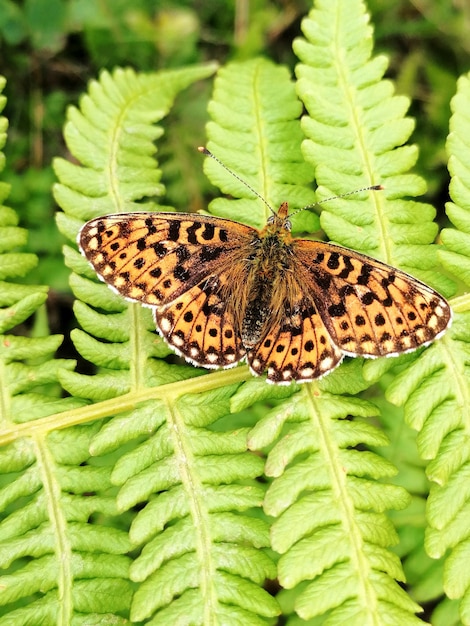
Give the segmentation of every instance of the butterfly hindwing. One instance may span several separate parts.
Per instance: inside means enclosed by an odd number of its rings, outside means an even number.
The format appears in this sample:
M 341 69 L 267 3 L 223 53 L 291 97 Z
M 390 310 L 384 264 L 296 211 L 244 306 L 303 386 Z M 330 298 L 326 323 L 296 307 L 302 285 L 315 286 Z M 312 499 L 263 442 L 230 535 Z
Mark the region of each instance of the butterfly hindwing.
M 224 287 L 228 279 L 227 274 L 209 277 L 183 294 L 168 305 L 154 310 L 155 321 L 159 332 L 169 344 L 175 348 L 177 352 L 192 362 L 208 368 L 231 367 L 238 363 L 245 355 L 238 327 L 234 321 L 234 316 L 228 305 L 228 300 L 223 297 Z
M 287 384 L 294 380 L 300 381 L 309 380 L 321 377 L 333 369 L 342 361 L 343 353 L 334 345 L 313 301 L 305 298 L 300 295 L 298 301 L 291 303 L 284 303 L 284 311 L 281 324 L 275 323 L 271 324 L 266 333 L 262 338 L 258 345 L 248 352 L 247 359 L 251 370 L 258 375 L 266 371 L 268 381 L 280 384 Z

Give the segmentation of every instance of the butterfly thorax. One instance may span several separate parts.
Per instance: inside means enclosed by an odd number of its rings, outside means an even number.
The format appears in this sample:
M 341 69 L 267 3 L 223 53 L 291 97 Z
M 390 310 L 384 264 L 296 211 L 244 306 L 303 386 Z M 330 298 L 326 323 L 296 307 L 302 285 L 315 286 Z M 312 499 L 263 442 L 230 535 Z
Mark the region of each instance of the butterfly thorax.
M 264 334 L 266 320 L 277 314 L 277 311 L 273 311 L 274 305 L 280 309 L 285 305 L 282 299 L 276 298 L 276 294 L 282 292 L 281 286 L 286 282 L 286 273 L 292 270 L 292 262 L 294 251 L 294 241 L 290 233 L 290 224 L 287 218 L 287 202 L 280 206 L 278 215 L 273 215 L 267 225 L 252 242 L 252 253 L 249 259 L 248 283 L 250 286 L 246 303 L 246 307 L 242 320 L 242 337 L 243 345 L 247 348 L 252 347 L 258 343 Z

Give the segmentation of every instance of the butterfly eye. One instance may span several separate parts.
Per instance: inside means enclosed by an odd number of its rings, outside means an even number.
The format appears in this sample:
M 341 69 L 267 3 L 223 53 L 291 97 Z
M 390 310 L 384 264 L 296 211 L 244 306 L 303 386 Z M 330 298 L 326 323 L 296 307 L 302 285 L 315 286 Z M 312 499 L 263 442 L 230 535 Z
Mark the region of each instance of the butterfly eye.
M 279 216 L 277 215 L 270 215 L 267 220 L 267 224 L 269 225 L 273 224 L 277 222 L 277 226 L 284 229 L 288 231 L 291 231 L 292 227 L 292 223 L 291 223 L 290 219 L 284 218 L 286 219 L 279 218 Z

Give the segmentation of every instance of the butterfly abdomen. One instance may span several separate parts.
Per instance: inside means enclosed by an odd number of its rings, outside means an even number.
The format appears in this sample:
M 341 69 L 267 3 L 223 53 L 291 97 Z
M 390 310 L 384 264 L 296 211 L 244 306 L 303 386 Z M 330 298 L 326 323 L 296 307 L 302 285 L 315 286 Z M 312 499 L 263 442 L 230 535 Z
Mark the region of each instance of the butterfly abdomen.
M 257 275 L 247 301 L 247 306 L 242 319 L 241 335 L 243 344 L 245 348 L 250 348 L 257 344 L 261 338 L 265 324 L 271 313 L 272 285 L 267 277 L 261 275 Z
M 284 301 L 273 302 L 273 294 L 283 292 L 278 289 L 279 283 L 285 283 L 285 273 L 291 269 L 293 250 L 291 245 L 284 240 L 283 233 L 276 231 L 259 239 L 251 262 L 249 283 L 251 286 L 247 300 L 246 309 L 242 317 L 242 326 L 241 333 L 243 345 L 247 348 L 252 348 L 261 340 L 265 331 L 265 325 L 267 320 L 278 312 L 272 310 L 274 305 L 279 310 L 283 309 Z

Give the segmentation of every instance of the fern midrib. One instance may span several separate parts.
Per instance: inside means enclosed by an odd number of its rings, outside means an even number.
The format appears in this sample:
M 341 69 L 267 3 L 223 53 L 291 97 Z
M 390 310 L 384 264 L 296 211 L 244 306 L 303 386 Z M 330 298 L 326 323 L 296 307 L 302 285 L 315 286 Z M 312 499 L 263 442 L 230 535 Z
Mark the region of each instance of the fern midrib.
M 189 511 L 194 526 L 197 559 L 200 566 L 200 592 L 204 605 L 202 623 L 206 626 L 217 626 L 216 616 L 217 612 L 218 600 L 214 584 L 216 572 L 216 568 L 212 556 L 212 548 L 213 542 L 210 530 L 210 524 L 209 513 L 203 501 L 204 488 L 198 477 L 196 469 L 196 461 L 189 441 L 186 435 L 187 430 L 184 419 L 174 402 L 167 400 L 168 412 L 168 425 L 172 438 L 173 448 L 178 468 L 178 473 L 187 498 Z
M 140 403 L 155 399 L 164 400 L 177 398 L 183 394 L 196 393 L 202 393 L 228 385 L 244 382 L 250 375 L 246 366 L 240 366 L 232 369 L 218 371 L 193 378 L 165 384 L 158 387 L 142 387 L 135 391 L 103 401 L 54 414 L 28 422 L 16 424 L 11 424 L 0 431 L 0 446 L 6 445 L 21 437 L 43 434 L 53 430 L 59 430 L 75 425 L 88 423 L 95 420 L 124 413 L 135 409 Z
M 58 467 L 50 451 L 44 436 L 35 436 L 33 440 L 36 462 L 41 478 L 41 482 L 44 492 L 44 499 L 47 504 L 48 517 L 55 543 L 55 554 L 57 566 L 57 607 L 58 611 L 56 621 L 57 626 L 69 626 L 72 620 L 73 610 L 72 591 L 73 587 L 72 556 L 72 548 L 69 539 L 67 519 L 61 506 L 61 488 L 54 470 Z
M 119 189 L 119 177 L 117 172 L 118 166 L 118 157 L 120 146 L 120 136 L 125 134 L 126 125 L 125 121 L 129 109 L 133 109 L 130 105 L 134 103 L 134 97 L 127 100 L 126 105 L 119 109 L 119 115 L 114 121 L 114 125 L 112 129 L 109 145 L 109 155 L 107 161 L 109 165 L 109 194 L 114 208 L 112 212 L 121 213 L 123 208 L 123 200 L 125 196 Z
M 145 386 L 145 370 L 147 357 L 147 353 L 145 348 L 146 342 L 146 334 L 142 312 L 142 306 L 138 303 L 129 305 L 130 322 L 132 331 L 131 358 L 130 368 L 131 384 L 131 390 L 137 391 Z
M 456 398 L 462 417 L 462 422 L 466 424 L 466 432 L 470 434 L 470 386 L 463 367 L 463 362 L 455 350 L 455 346 L 452 345 L 453 341 L 448 334 L 439 341 L 437 347 L 443 354 L 442 360 L 446 367 L 447 371 L 451 374 L 453 382 L 452 387 L 456 396 Z
M 345 98 L 349 105 L 351 122 L 350 126 L 355 132 L 357 140 L 357 145 L 361 153 L 363 168 L 368 176 L 368 184 L 373 185 L 378 184 L 375 174 L 375 171 L 370 162 L 369 155 L 372 152 L 367 147 L 363 131 L 366 127 L 361 122 L 356 111 L 362 111 L 361 107 L 356 105 L 354 94 L 356 90 L 353 82 L 349 80 L 345 70 L 348 66 L 347 59 L 341 58 L 344 51 L 339 33 L 338 20 L 344 20 L 344 16 L 340 16 L 341 8 L 336 13 L 336 24 L 334 41 L 335 45 L 334 61 L 339 85 Z M 389 231 L 386 226 L 387 221 L 382 211 L 380 210 L 381 204 L 379 200 L 379 194 L 373 193 L 370 201 L 374 203 L 376 220 L 375 218 L 374 222 L 379 234 L 378 240 L 380 252 L 377 256 L 386 262 L 393 265 L 392 247 L 389 243 L 391 240 Z
M 263 134 L 261 131 L 265 124 L 262 117 L 262 103 L 259 97 L 259 93 L 262 93 L 263 89 L 258 89 L 258 85 L 260 73 L 260 65 L 258 64 L 255 69 L 253 84 L 254 115 L 256 120 L 255 131 L 258 136 L 256 144 L 261 147 L 260 162 L 261 166 L 260 171 L 262 187 L 261 195 L 269 202 L 269 196 L 266 184 L 268 180 L 266 163 L 268 162 L 266 145 L 266 133 Z M 269 216 L 267 212 L 267 207 L 265 203 L 263 203 L 264 220 L 266 223 Z
M 355 509 L 348 490 L 347 477 L 338 453 L 338 445 L 333 436 L 331 430 L 332 418 L 324 416 L 320 406 L 318 406 L 318 399 L 322 393 L 315 382 L 304 386 L 311 407 L 310 414 L 315 436 L 320 436 L 319 449 L 324 456 L 330 478 L 330 482 L 340 514 L 341 521 L 345 534 L 349 539 L 351 549 L 350 554 L 351 567 L 356 573 L 359 589 L 358 597 L 362 597 L 362 605 L 367 613 L 369 626 L 381 626 L 377 601 L 377 595 L 370 581 L 371 566 L 368 560 L 364 555 L 364 543 L 359 529 L 355 521 Z

